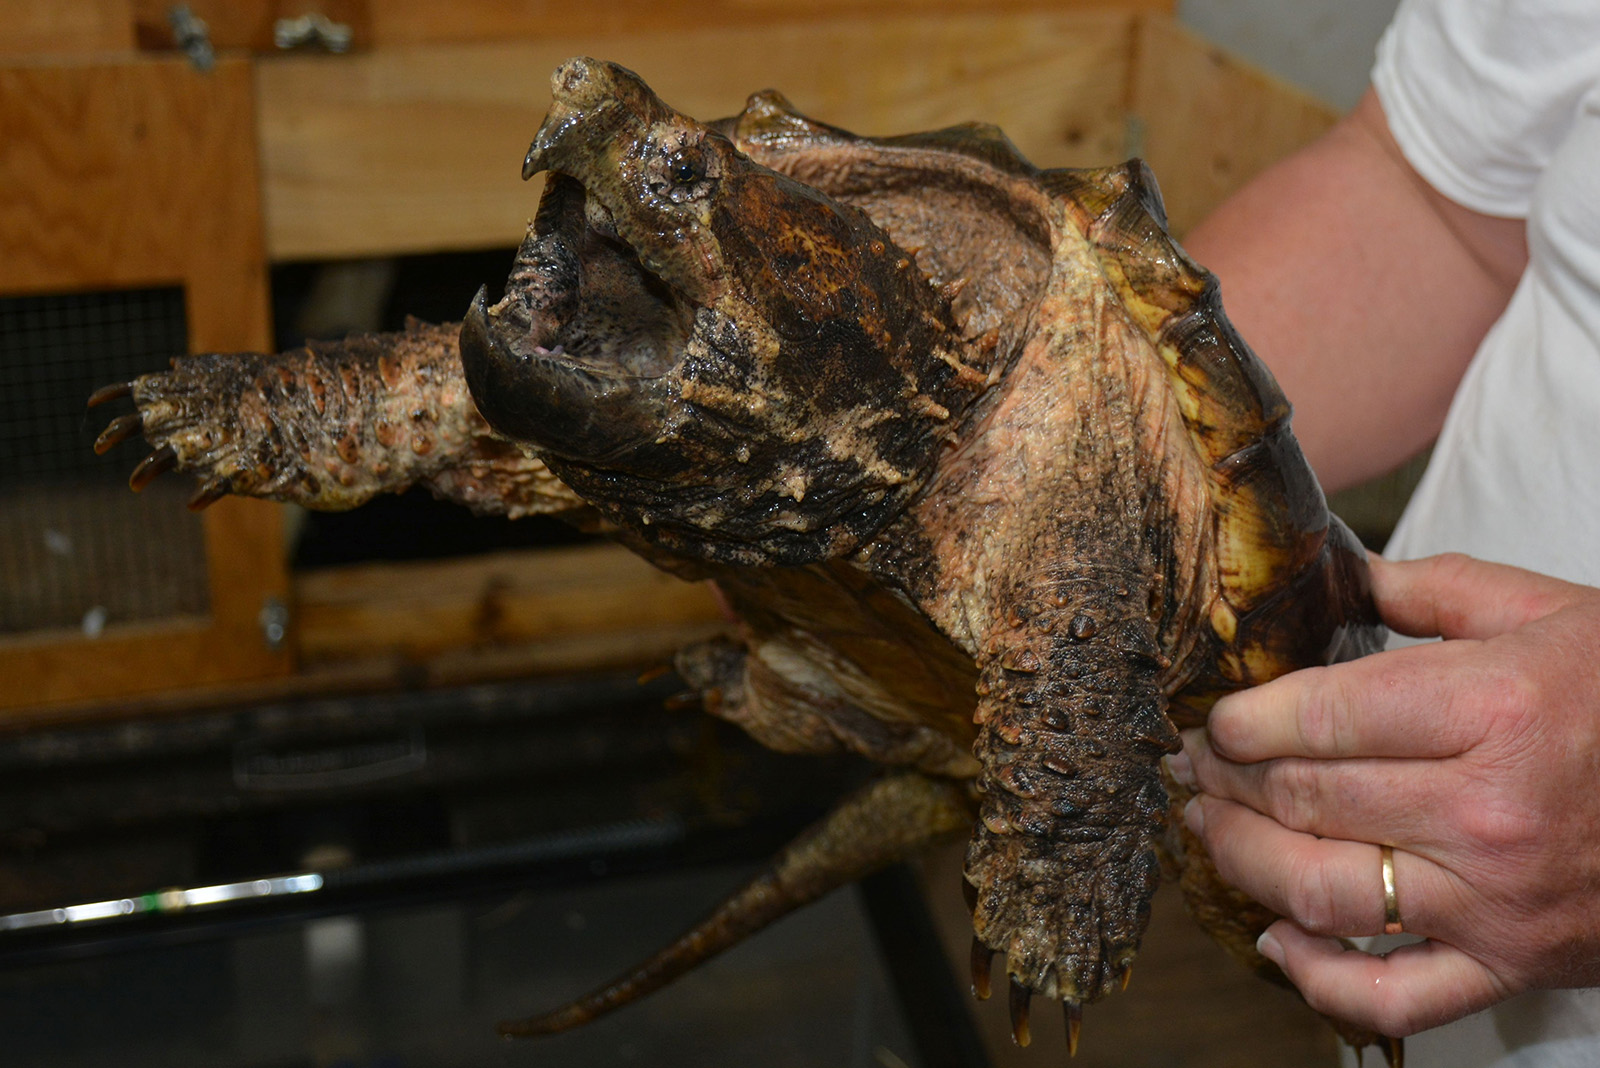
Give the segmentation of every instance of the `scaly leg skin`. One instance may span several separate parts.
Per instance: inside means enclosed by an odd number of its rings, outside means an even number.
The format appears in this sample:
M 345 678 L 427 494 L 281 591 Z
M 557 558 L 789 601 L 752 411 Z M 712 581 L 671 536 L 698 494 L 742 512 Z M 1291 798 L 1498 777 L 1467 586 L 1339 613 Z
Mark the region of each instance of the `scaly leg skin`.
M 1012 983 L 1013 1034 L 1019 1044 L 1027 1045 L 1030 992 L 1065 1001 L 1070 1046 L 1075 1044 L 1082 1002 L 1096 1000 L 1124 981 L 1149 918 L 1149 902 L 1161 875 L 1155 844 L 1164 824 L 1167 804 L 1157 768 L 1160 755 L 1178 749 L 1178 734 L 1167 719 L 1157 677 L 1163 667 L 1136 575 L 1057 570 L 1013 597 L 1010 624 L 988 644 L 979 683 L 980 820 L 967 854 L 966 877 L 973 890 L 975 986 L 986 986 L 989 951 L 1002 952 Z
M 529 1036 L 561 1032 L 583 1024 L 650 993 L 792 911 L 950 835 L 970 829 L 973 810 L 964 784 L 911 772 L 882 777 L 843 800 L 835 809 L 784 849 L 763 873 L 719 904 L 709 916 L 650 959 L 577 1000 L 542 1015 L 499 1024 L 502 1035 Z
M 115 419 L 95 443 L 100 453 L 141 431 L 154 449 L 129 478 L 136 491 L 168 469 L 193 472 L 202 483 L 190 506 L 199 510 L 227 493 L 293 502 L 318 510 L 347 510 L 379 494 L 423 483 L 437 495 L 481 512 L 510 515 L 581 510 L 585 505 L 538 461 L 488 427 L 472 402 L 460 365 L 457 324 L 429 325 L 412 321 L 403 332 L 353 335 L 339 342 L 316 342 L 279 354 L 209 354 L 175 359 L 171 370 L 102 389 L 89 399 L 91 406 L 130 394 L 138 411 Z

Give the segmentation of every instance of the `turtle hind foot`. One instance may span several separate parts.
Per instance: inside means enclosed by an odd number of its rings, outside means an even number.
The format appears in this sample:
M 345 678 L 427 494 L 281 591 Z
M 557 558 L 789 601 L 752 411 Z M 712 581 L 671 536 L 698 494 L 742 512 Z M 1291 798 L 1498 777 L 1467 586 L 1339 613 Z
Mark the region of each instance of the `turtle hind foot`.
M 980 880 L 978 907 L 974 911 L 974 927 L 983 949 L 1004 954 L 1004 970 L 1035 993 L 1057 999 L 1091 1003 L 1123 987 L 1149 916 L 1149 899 L 1157 879 L 1158 865 L 1153 854 L 1137 842 L 1105 843 L 1109 849 L 1085 848 L 1085 843 L 1057 844 L 1048 852 L 1039 848 L 1042 844 L 1013 839 L 1000 843 L 1011 848 L 992 851 L 981 826 L 969 854 L 969 877 Z M 980 949 L 973 947 L 974 969 L 978 968 Z
M 1012 925 L 1005 918 L 1019 912 L 1033 915 L 1049 896 L 1031 892 L 1017 897 L 979 893 L 980 905 L 974 922 L 1001 946 L 988 945 L 983 936 L 974 936 L 970 958 L 974 994 L 981 1000 L 990 995 L 993 954 L 1001 951 L 1008 984 L 1008 1003 L 1013 1039 L 1018 1046 L 1029 1046 L 1032 1037 L 1031 1000 L 1035 994 L 1060 1000 L 1068 1052 L 1075 1056 L 1080 1039 L 1084 1004 L 1126 986 L 1146 910 L 1143 906 L 1143 879 L 1134 878 L 1126 896 L 1086 897 L 1072 893 L 1085 887 L 1059 888 L 1063 902 L 1079 898 L 1077 905 L 1069 905 L 1036 923 Z M 1136 859 L 1128 868 L 1135 873 L 1143 871 Z M 1023 862 L 1017 868 L 1030 871 L 1035 865 Z

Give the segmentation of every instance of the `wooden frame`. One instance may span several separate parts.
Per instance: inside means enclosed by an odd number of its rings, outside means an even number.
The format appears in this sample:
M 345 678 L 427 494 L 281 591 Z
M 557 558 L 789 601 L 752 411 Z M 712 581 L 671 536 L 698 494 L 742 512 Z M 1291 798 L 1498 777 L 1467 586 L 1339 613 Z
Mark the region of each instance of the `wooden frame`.
M 179 59 L 131 59 L 124 62 L 0 68 L 0 228 L 0 293 L 15 294 L 171 284 L 185 288 L 189 339 L 195 352 L 258 349 L 270 343 L 253 124 L 254 100 L 250 64 L 227 59 L 208 77 Z M 288 597 L 277 509 L 259 502 L 230 500 L 205 515 L 205 533 L 211 610 L 208 616 L 110 628 L 99 639 L 52 631 L 0 640 L 0 708 L 75 701 L 270 676 L 291 670 L 290 654 L 267 647 L 258 618 L 267 599 Z

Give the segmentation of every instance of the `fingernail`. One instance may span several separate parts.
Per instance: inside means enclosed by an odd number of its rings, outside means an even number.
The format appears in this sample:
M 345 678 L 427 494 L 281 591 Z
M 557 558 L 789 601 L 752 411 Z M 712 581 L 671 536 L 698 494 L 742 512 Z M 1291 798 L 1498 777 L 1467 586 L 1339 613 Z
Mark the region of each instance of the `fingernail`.
M 1186 803 L 1183 814 L 1185 823 L 1189 830 L 1198 836 L 1203 833 L 1205 819 L 1203 805 L 1200 796 L 1194 796 Z
M 1285 956 L 1283 948 L 1279 942 L 1269 929 L 1259 936 L 1256 943 L 1256 950 L 1263 956 L 1281 968 L 1285 966 Z
M 1196 781 L 1193 764 L 1186 751 L 1180 751 L 1165 757 L 1167 767 L 1174 780 L 1180 784 L 1189 787 L 1195 787 Z

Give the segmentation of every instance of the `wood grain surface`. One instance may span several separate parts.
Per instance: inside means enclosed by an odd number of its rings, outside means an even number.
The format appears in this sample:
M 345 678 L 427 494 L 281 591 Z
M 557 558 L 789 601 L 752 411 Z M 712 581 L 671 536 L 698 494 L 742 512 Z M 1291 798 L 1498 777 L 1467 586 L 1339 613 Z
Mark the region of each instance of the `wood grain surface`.
M 722 620 L 707 586 L 679 581 L 617 545 L 602 544 L 526 552 L 505 552 L 446 561 L 356 565 L 310 572 L 295 578 L 299 646 L 305 664 L 393 655 L 421 663 L 457 649 L 483 652 L 563 639 L 594 638 L 674 627 L 696 629 Z
M 0 67 L 0 285 L 2 293 L 59 292 L 166 284 L 183 285 L 192 351 L 258 350 L 271 345 L 253 124 L 254 100 L 249 61 L 224 58 L 211 74 L 200 74 L 179 58 Z M 35 633 L 0 641 L 0 708 L 75 701 L 280 674 L 292 667 L 289 654 L 266 647 L 257 617 L 266 598 L 288 596 L 278 509 L 260 502 L 229 500 L 216 506 L 204 517 L 212 611 L 209 617 L 111 628 L 97 640 L 69 632 Z
M 1181 236 L 1224 198 L 1268 165 L 1314 139 L 1335 122 L 1338 113 L 1329 106 L 1259 70 L 1237 60 L 1171 20 L 1150 17 L 1139 22 L 1134 75 L 1129 107 L 1140 131 L 1132 148 L 1149 162 L 1161 186 L 1173 230 Z
M 537 205 L 538 185 L 520 181 L 520 163 L 549 103 L 548 78 L 559 62 L 582 53 L 613 60 L 639 72 L 664 100 L 688 114 L 709 119 L 738 112 L 752 91 L 777 87 L 805 112 L 861 133 L 892 134 L 974 120 L 998 123 L 1029 157 L 1042 166 L 1108 163 L 1122 158 L 1134 17 L 1124 10 L 1061 13 L 822 19 L 779 25 L 541 38 L 535 41 L 400 48 L 341 58 L 298 56 L 261 60 L 258 80 L 268 245 L 272 259 L 316 258 L 515 245 Z

